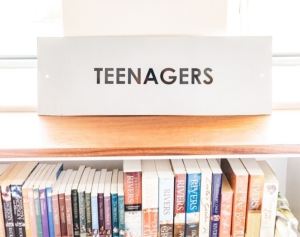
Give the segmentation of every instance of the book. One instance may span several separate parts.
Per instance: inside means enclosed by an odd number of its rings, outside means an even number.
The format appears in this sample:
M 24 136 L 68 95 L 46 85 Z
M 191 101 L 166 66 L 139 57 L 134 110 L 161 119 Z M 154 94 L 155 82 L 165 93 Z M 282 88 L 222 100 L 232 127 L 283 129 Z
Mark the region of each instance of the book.
M 119 171 L 118 174 L 118 214 L 119 232 L 119 236 L 121 237 L 125 236 L 125 211 L 124 196 L 124 192 L 123 175 L 124 177 L 123 171 Z
M 264 174 L 264 182 L 263 195 L 261 211 L 261 220 L 260 233 L 260 237 L 273 237 L 274 235 L 275 224 L 277 208 L 278 191 L 279 187 L 279 182 L 275 174 L 271 168 L 266 161 L 257 161 Z
M 95 174 L 92 187 L 91 198 L 91 202 L 92 220 L 92 229 L 93 237 L 98 237 L 99 235 L 99 228 L 98 209 L 98 188 L 100 179 L 101 171 L 96 171 Z
M 87 236 L 86 225 L 86 207 L 85 190 L 88 178 L 91 168 L 92 167 L 86 167 L 82 175 L 78 188 L 78 195 L 79 213 L 79 221 L 80 233 L 80 237 L 85 237 Z
M 53 187 L 62 170 L 63 170 L 63 165 L 62 163 L 58 163 L 55 167 L 50 176 L 46 184 L 46 193 L 47 207 L 48 223 L 49 229 L 49 233 L 50 237 L 54 237 L 55 236 L 54 231 L 53 209 L 52 202 L 52 193 Z
M 6 236 L 9 237 L 16 237 L 14 225 L 14 221 L 13 208 L 11 193 L 10 186 L 11 185 L 13 181 L 21 171 L 23 168 L 27 163 L 28 162 L 18 162 L 16 165 L 3 181 L 1 187 L 2 203 L 3 207 L 4 219 Z
M 186 172 L 184 164 L 182 160 L 180 159 L 172 159 L 171 162 L 172 167 L 175 178 L 174 189 L 174 237 L 180 237 L 185 236 L 185 227 L 186 205 Z
M 43 237 L 43 232 L 42 219 L 41 208 L 40 195 L 39 191 L 40 185 L 45 177 L 47 175 L 51 172 L 49 172 L 50 169 L 53 170 L 53 165 L 48 164 L 43 170 L 40 175 L 36 180 L 33 187 L 33 195 L 35 212 L 36 228 L 36 232 L 38 237 Z
M 174 176 L 171 165 L 169 160 L 155 160 L 155 162 L 158 178 L 158 232 L 159 236 L 173 236 L 173 226 L 174 210 L 173 212 L 174 204 Z
M 2 196 L 1 191 L 2 183 L 14 168 L 15 167 L 17 163 L 11 163 L 2 173 L 0 177 L 0 236 L 6 236 L 5 229 L 4 217 L 2 201 Z
M 232 222 L 231 233 L 232 237 L 244 237 L 245 228 L 246 210 L 247 203 L 248 181 L 248 173 L 247 171 L 239 159 L 235 158 L 229 159 L 221 159 L 221 168 L 227 179 L 232 189 L 234 194 L 233 193 Z
M 54 165 L 51 165 L 48 171 L 45 175 L 40 184 L 39 189 L 40 210 L 42 229 L 42 236 L 44 237 L 48 237 L 50 236 L 49 231 L 49 227 L 48 222 L 49 224 L 48 217 L 48 209 L 47 205 L 46 188 L 46 184 L 52 173 L 55 168 L 56 165 L 52 164 Z
M 208 159 L 208 163 L 211 169 L 212 173 L 212 179 L 211 200 L 211 215 L 210 232 L 210 236 L 213 237 L 218 237 L 219 235 L 220 221 L 221 198 L 222 178 L 222 171 L 216 159 Z
M 111 237 L 112 235 L 112 220 L 111 212 L 112 214 L 111 203 L 111 195 L 110 190 L 111 192 L 111 187 L 112 171 L 107 171 L 105 180 L 104 195 L 104 208 L 105 222 L 104 226 L 105 234 L 106 237 Z
M 264 174 L 257 162 L 255 158 L 243 158 L 245 159 L 240 159 L 249 174 L 248 181 L 248 192 L 247 203 L 246 216 L 245 235 L 248 237 L 260 237 L 261 212 L 262 198 L 263 194 L 264 180 Z
M 231 237 L 231 221 L 232 217 L 231 215 L 232 211 L 233 193 L 233 192 L 227 179 L 225 175 L 223 173 L 222 177 L 222 181 L 221 200 L 220 221 L 219 237 Z
M 66 216 L 67 232 L 67 236 L 69 237 L 73 237 L 74 233 L 73 228 L 73 223 L 72 210 L 72 206 L 71 191 L 73 183 L 77 174 L 77 171 L 72 171 L 65 190 L 65 207 Z
M 62 181 L 59 188 L 58 194 L 59 210 L 60 222 L 61 236 L 63 237 L 67 237 L 68 235 L 67 227 L 66 212 L 65 193 L 68 182 L 73 171 L 73 169 L 67 169 L 66 172 Z
M 142 198 L 143 202 L 142 203 L 142 207 L 143 211 L 142 216 L 143 221 L 142 232 L 144 237 L 154 237 L 158 235 L 158 189 L 159 191 L 158 182 L 158 175 L 156 169 L 155 160 L 142 160 Z
M 125 215 L 125 235 L 133 235 L 137 237 L 142 237 L 142 177 L 141 160 L 124 160 L 123 165 L 123 171 L 124 193 Z
M 111 223 L 112 233 L 113 237 L 118 237 L 119 235 L 118 213 L 118 169 L 114 169 L 112 173 L 111 186 L 110 194 L 111 196 Z
M 91 202 L 91 195 L 93 182 L 96 170 L 97 169 L 91 169 L 88 177 L 85 191 L 86 209 L 86 222 L 87 236 L 92 236 L 92 219 Z
M 60 217 L 59 202 L 59 192 L 60 186 L 67 171 L 63 170 L 60 174 L 58 178 L 54 184 L 52 192 L 52 206 L 53 218 L 54 236 L 57 237 L 61 237 Z
M 211 192 L 212 176 L 212 172 L 207 160 L 205 159 L 197 159 L 197 162 L 201 172 L 201 187 L 200 194 L 201 192 L 200 199 L 200 210 L 199 231 L 199 236 L 202 237 L 209 237 L 210 233 L 210 222 L 211 200 Z
M 23 204 L 22 187 L 27 179 L 33 171 L 38 164 L 38 162 L 32 162 L 27 162 L 26 164 L 20 172 L 16 177 L 10 186 L 13 208 L 14 219 L 15 231 L 16 236 L 22 236 L 26 235 L 25 228 L 25 224 L 24 213 Z
M 31 236 L 31 229 L 30 222 L 31 224 L 30 215 L 30 210 L 28 192 L 29 186 L 32 181 L 33 180 L 37 177 L 36 176 L 39 172 L 45 165 L 43 164 L 38 164 L 37 166 L 32 173 L 28 178 L 22 187 L 22 188 L 23 208 L 24 212 L 25 230 L 26 236 Z
M 195 159 L 186 159 L 184 160 L 183 160 L 186 170 L 187 175 L 187 179 L 186 184 L 187 182 L 186 191 L 186 222 L 185 227 L 186 237 L 199 236 L 199 231 L 200 211 L 200 204 L 201 192 L 200 194 L 201 186 L 201 172 L 197 162 Z
M 99 230 L 99 234 L 100 236 L 104 236 L 105 234 L 105 229 L 104 231 L 105 226 L 105 222 L 104 207 L 104 193 L 105 181 L 106 177 L 107 169 L 102 169 L 101 172 L 98 189 L 98 212 Z
M 78 193 L 78 186 L 81 178 L 84 171 L 85 167 L 84 165 L 81 165 L 78 169 L 75 179 L 73 183 L 71 192 L 72 206 L 73 223 L 73 227 L 74 237 L 80 237 L 79 216 L 79 212 Z

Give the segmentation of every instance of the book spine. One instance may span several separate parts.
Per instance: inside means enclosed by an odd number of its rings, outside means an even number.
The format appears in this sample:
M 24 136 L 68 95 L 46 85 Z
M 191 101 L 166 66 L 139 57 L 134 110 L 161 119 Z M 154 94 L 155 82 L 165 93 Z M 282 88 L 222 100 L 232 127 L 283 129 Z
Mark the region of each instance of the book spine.
M 92 218 L 92 227 L 93 237 L 97 237 L 99 233 L 99 229 L 98 216 L 98 200 L 97 195 L 93 195 L 92 197 L 91 195 L 91 202 Z
M 66 195 L 65 197 L 66 213 L 67 232 L 67 236 L 69 237 L 73 237 L 73 225 L 72 210 L 72 206 L 71 195 Z
M 244 237 L 245 227 L 246 210 L 247 202 L 247 196 L 248 180 L 248 176 L 241 176 L 239 177 L 235 177 L 235 185 L 234 183 L 235 188 L 233 188 L 234 192 L 233 204 L 232 213 L 233 216 L 232 221 L 232 229 L 231 231 L 232 237 Z M 227 176 L 228 180 L 231 180 L 228 178 Z
M 262 175 L 251 175 L 248 182 L 248 201 L 247 206 L 246 227 L 246 231 L 247 237 L 259 237 L 260 233 L 261 215 L 262 196 L 263 194 L 264 176 Z
M 60 215 L 59 217 L 60 212 L 59 207 L 59 199 L 58 194 L 54 194 L 56 195 L 52 195 L 52 200 L 53 214 L 54 230 L 54 235 L 55 237 L 59 237 L 61 236 L 60 219 Z
M 125 209 L 124 200 L 124 196 L 118 195 L 118 214 L 119 230 L 119 236 L 124 236 L 125 234 L 125 216 L 124 207 Z
M 41 211 L 42 229 L 43 237 L 49 237 L 48 217 L 47 204 L 46 193 L 45 189 L 41 189 L 39 190 L 40 198 L 40 205 Z
M 278 182 L 273 182 L 275 183 L 265 183 L 264 186 L 263 196 L 261 212 L 261 222 L 260 233 L 260 237 L 273 237 L 274 235 L 274 231 L 276 216 L 277 209 L 278 189 Z
M 180 237 L 185 236 L 185 228 L 186 202 L 186 174 L 177 174 L 175 177 L 175 181 L 174 202 L 174 237 Z
M 4 217 L 3 212 L 2 197 L 2 193 L 0 188 L 0 236 L 5 236 L 5 230 Z
M 104 235 L 105 233 L 104 229 L 105 223 L 104 206 L 104 194 L 102 193 L 98 193 L 98 207 L 99 211 L 98 211 L 99 227 L 99 233 L 100 235 Z
M 211 199 L 211 193 L 212 173 L 210 172 L 202 172 L 201 175 L 201 189 L 200 210 L 200 218 L 199 225 L 200 227 L 199 232 L 199 236 L 202 237 L 209 237 L 210 223 L 210 219 Z
M 39 193 L 39 189 L 34 189 L 33 193 L 34 197 L 35 209 L 35 216 L 36 220 L 37 236 L 39 237 L 43 237 L 42 228 L 41 211 L 40 204 Z
M 186 234 L 186 237 L 199 236 L 199 220 L 200 214 L 199 216 L 200 208 L 200 197 L 201 179 L 201 175 L 202 174 L 199 173 L 195 174 L 188 174 L 187 177 L 186 199 L 186 226 L 185 230 Z
M 92 236 L 92 222 L 91 205 L 91 193 L 87 193 L 85 194 L 86 202 L 86 224 L 87 232 L 87 236 Z
M 75 189 L 71 191 L 72 204 L 73 220 L 73 225 L 74 237 L 80 237 L 80 229 L 79 224 L 80 226 L 79 219 L 79 208 L 78 197 L 78 193 L 76 189 Z
M 47 207 L 48 223 L 49 231 L 49 235 L 50 237 L 54 237 L 55 236 L 54 231 L 54 225 L 53 214 L 52 197 L 52 188 L 48 187 L 47 189 L 46 187 L 46 193 Z
M 66 216 L 66 212 L 65 208 L 66 210 L 65 201 L 65 194 L 60 193 L 58 196 L 59 201 L 59 205 L 60 221 L 61 235 L 62 237 L 66 237 L 67 235 L 67 229 Z
M 111 197 L 109 196 L 104 196 L 104 206 L 105 222 L 105 233 L 106 237 L 111 237 L 112 235 L 112 229 L 111 212 L 112 214 L 111 205 Z
M 9 237 L 13 237 L 17 236 L 15 234 L 14 224 L 13 213 L 11 196 L 10 187 L 8 186 L 3 186 L 1 187 L 2 191 L 2 201 L 4 217 L 5 228 L 6 236 Z
M 111 197 L 111 205 L 112 221 L 112 233 L 114 237 L 118 237 L 119 236 L 119 232 L 118 215 L 118 195 L 116 194 L 112 194 Z
M 142 235 L 142 179 L 141 172 L 124 172 L 124 192 L 125 214 L 125 227 L 126 225 L 125 235 L 129 235 L 131 231 L 131 233 L 136 233 L 136 237 L 141 237 Z
M 222 237 L 231 237 L 230 233 L 231 229 L 231 222 L 232 214 L 231 216 L 232 209 L 233 193 L 231 192 L 227 193 L 222 193 L 221 196 L 221 202 L 220 219 L 220 223 L 219 236 Z
M 27 236 L 31 236 L 30 221 L 30 216 L 29 205 L 28 192 L 28 188 L 22 188 L 23 207 L 24 211 L 25 228 L 26 237 Z M 1 233 L 0 235 L 1 237 Z
M 86 237 L 86 207 L 85 192 L 82 192 L 78 193 L 78 195 L 79 211 L 79 215 L 80 237 Z
M 30 218 L 31 235 L 29 236 L 36 237 L 37 237 L 37 232 L 35 212 L 35 205 L 33 192 L 33 188 L 29 186 L 28 191 L 29 206 Z
M 26 236 L 25 225 L 24 213 L 23 206 L 22 190 L 22 186 L 20 185 L 11 185 L 11 191 L 13 210 L 14 220 L 15 232 L 16 236 L 20 236 L 24 237 Z
M 211 219 L 210 236 L 213 237 L 217 237 L 219 236 L 220 220 L 221 199 L 222 177 L 222 174 L 213 174 L 212 179 L 212 184 L 211 203 L 212 203 L 211 208 Z

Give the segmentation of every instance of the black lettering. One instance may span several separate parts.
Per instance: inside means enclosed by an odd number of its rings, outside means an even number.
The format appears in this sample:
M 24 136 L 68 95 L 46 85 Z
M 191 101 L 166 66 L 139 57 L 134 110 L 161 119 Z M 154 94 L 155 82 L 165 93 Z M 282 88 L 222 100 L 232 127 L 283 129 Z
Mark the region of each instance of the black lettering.
M 166 81 L 164 78 L 164 73 L 168 71 L 170 71 L 174 73 L 175 71 L 174 69 L 170 68 L 166 68 L 161 72 L 160 77 L 163 83 L 168 84 L 168 85 L 172 84 L 176 81 L 177 77 L 175 76 L 169 76 L 169 79 L 171 79 L 170 81 Z
M 138 84 L 142 83 L 141 82 L 141 68 L 138 68 L 138 76 L 135 75 L 131 68 L 128 68 L 128 84 L 131 84 L 131 76 L 133 76 L 133 77 Z
M 111 68 L 105 68 L 105 84 L 113 84 L 113 81 L 109 81 L 108 78 L 109 77 L 113 77 L 113 74 L 109 74 L 109 71 L 113 71 L 115 69 Z
M 100 84 L 100 71 L 103 71 L 103 68 L 94 68 L 94 71 L 98 72 L 97 73 L 97 84 Z
M 180 84 L 188 84 L 188 81 L 183 81 L 183 77 L 187 77 L 188 75 L 189 74 L 184 74 L 184 71 L 188 71 L 188 68 L 180 68 Z
M 195 84 L 195 79 L 199 85 L 200 84 L 202 83 L 200 81 L 199 78 L 201 74 L 201 73 L 200 69 L 196 68 L 192 68 L 192 84 Z
M 125 68 L 117 68 L 117 84 L 125 84 L 125 81 L 120 81 L 120 77 L 125 77 L 125 74 L 122 74 L 119 72 L 124 71 L 125 71 Z
M 144 83 L 145 84 L 147 84 L 148 81 L 154 81 L 156 85 L 157 84 L 158 84 L 156 77 L 154 73 L 153 68 L 150 68 L 147 73 Z M 152 73 L 152 78 L 150 78 L 150 76 Z
M 211 68 L 207 68 L 204 70 L 204 74 L 207 75 L 205 76 L 211 80 L 206 81 L 208 80 L 206 80 L 202 81 L 206 84 L 210 84 L 214 81 L 213 80 L 212 76 L 207 73 L 207 71 L 212 72 L 212 69 Z

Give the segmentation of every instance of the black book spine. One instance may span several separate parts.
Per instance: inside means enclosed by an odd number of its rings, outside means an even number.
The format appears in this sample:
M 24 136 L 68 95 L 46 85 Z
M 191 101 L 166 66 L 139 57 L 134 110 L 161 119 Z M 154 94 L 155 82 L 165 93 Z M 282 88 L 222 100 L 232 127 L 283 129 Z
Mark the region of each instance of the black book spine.
M 72 190 L 71 193 L 72 204 L 73 218 L 73 223 L 74 237 L 80 237 L 80 231 L 79 214 L 79 207 L 78 198 L 78 194 L 77 190 Z
M 22 191 L 22 186 L 20 185 L 12 185 L 11 188 L 12 203 L 13 207 L 14 224 L 15 228 L 15 232 L 16 236 L 21 237 L 26 237 L 25 224 L 24 212 L 23 208 Z
M 1 187 L 2 194 L 2 198 L 3 210 L 5 227 L 6 233 L 6 237 L 16 237 L 15 232 L 14 225 L 13 210 L 12 203 L 12 199 L 11 195 L 10 186 L 3 186 L 5 187 Z

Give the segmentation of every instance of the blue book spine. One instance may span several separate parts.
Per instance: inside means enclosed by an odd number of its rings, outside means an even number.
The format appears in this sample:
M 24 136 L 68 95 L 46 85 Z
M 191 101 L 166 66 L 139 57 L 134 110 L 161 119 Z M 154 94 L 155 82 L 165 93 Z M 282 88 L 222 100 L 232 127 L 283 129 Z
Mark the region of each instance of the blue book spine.
M 53 188 L 50 187 L 46 188 L 46 192 L 47 206 L 48 219 L 49 233 L 50 237 L 55 237 L 54 232 L 54 222 L 53 217 L 52 200 L 52 189 Z
M 119 194 L 118 199 L 118 217 L 119 231 L 119 235 L 120 237 L 125 235 L 125 219 L 124 206 L 125 208 L 124 203 L 124 198 L 123 194 L 121 197 Z
M 211 222 L 210 233 L 210 237 L 218 237 L 219 235 L 220 218 L 221 200 L 221 195 L 222 179 L 222 175 L 221 173 L 219 174 L 213 174 L 212 179 L 212 185 L 211 204 L 212 202 L 211 209 Z
M 97 195 L 95 196 L 91 196 L 91 203 L 92 219 L 92 230 L 93 236 L 97 236 L 99 235 L 99 231 L 98 214 L 98 199 Z
M 112 229 L 113 237 L 117 237 L 119 236 L 119 232 L 118 215 L 118 195 L 116 194 L 112 194 L 111 197 L 111 202 L 112 218 Z
M 197 173 L 193 174 L 188 174 L 187 177 L 186 199 L 186 222 L 185 229 L 186 237 L 199 236 L 199 232 L 200 210 L 200 201 L 201 179 L 201 175 L 200 173 Z

